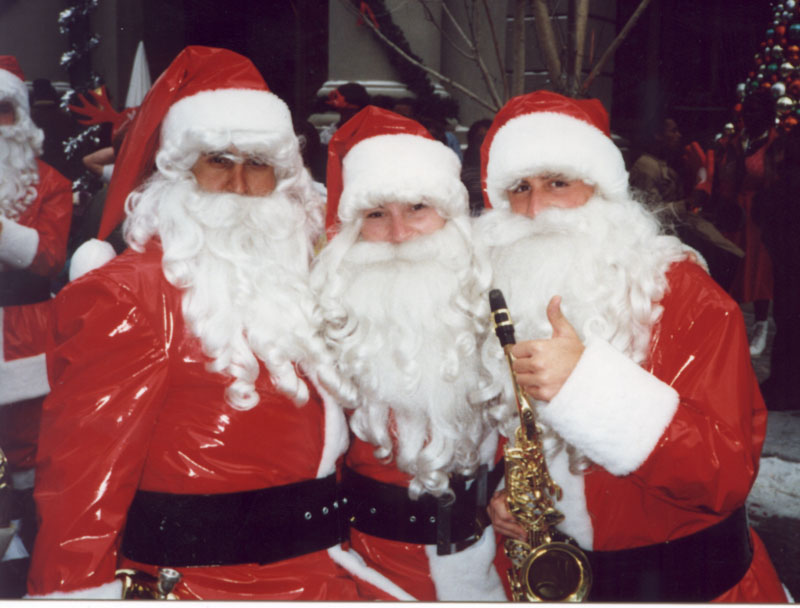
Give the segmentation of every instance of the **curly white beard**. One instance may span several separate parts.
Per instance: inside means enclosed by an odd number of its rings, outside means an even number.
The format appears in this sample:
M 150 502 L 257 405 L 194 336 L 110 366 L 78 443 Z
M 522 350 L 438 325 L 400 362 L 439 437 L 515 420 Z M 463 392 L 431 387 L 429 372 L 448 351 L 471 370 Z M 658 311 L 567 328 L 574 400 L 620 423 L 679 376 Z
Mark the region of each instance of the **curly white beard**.
M 546 314 L 547 304 L 554 295 L 562 296 L 561 310 L 584 342 L 591 337 L 600 337 L 641 365 L 649 355 L 651 331 L 663 312 L 659 302 L 667 289 L 666 272 L 671 264 L 686 257 L 686 249 L 677 238 L 663 234 L 655 216 L 634 200 L 605 200 L 595 196 L 579 209 L 548 209 L 532 219 L 506 211 L 491 211 L 479 220 L 475 234 L 492 248 L 491 258 L 494 275 L 494 286 L 503 291 L 515 325 L 517 341 L 551 338 L 552 328 Z M 489 342 L 483 352 L 487 366 L 494 362 L 496 373 L 505 379 L 507 394 L 512 391 L 508 369 L 499 346 Z M 517 413 L 512 410 L 507 413 L 504 429 L 508 430 L 518 425 Z M 571 459 L 577 467 L 580 455 L 573 453 Z
M 19 218 L 36 198 L 39 179 L 36 157 L 40 154 L 43 137 L 42 131 L 25 114 L 18 112 L 20 117 L 16 124 L 0 126 L 0 216 L 15 220 Z
M 349 226 L 330 243 L 320 256 L 312 273 L 312 284 L 318 289 L 326 339 L 334 348 L 341 374 L 355 385 L 355 396 L 351 395 L 347 404 L 355 410 L 350 420 L 352 429 L 359 438 L 376 446 L 376 457 L 389 460 L 394 455 L 399 469 L 413 476 L 409 492 L 413 498 L 426 491 L 437 496 L 449 490 L 448 472 L 470 473 L 487 458 L 480 448 L 495 429 L 485 406 L 499 391 L 499 386 L 490 386 L 479 359 L 478 345 L 487 331 L 488 309 L 484 296 L 488 275 L 480 272 L 481 262 L 476 258 L 467 217 L 451 220 L 439 231 L 402 244 L 356 241 L 359 226 Z
M 273 384 L 301 405 L 309 398 L 308 386 L 298 375 L 295 365 L 326 380 L 332 377 L 332 366 L 316 333 L 313 298 L 308 285 L 308 270 L 311 247 L 304 209 L 287 194 L 277 192 L 265 197 L 255 197 L 202 192 L 191 179 L 177 181 L 157 176 L 129 200 L 129 216 L 125 224 L 125 238 L 132 247 L 139 250 L 156 234 L 164 247 L 163 267 L 167 281 L 184 291 L 182 307 L 187 324 L 201 340 L 205 353 L 213 359 L 209 370 L 233 376 L 234 380 L 225 393 L 228 403 L 239 409 L 250 409 L 260 401 L 255 386 L 261 360 L 270 373 Z

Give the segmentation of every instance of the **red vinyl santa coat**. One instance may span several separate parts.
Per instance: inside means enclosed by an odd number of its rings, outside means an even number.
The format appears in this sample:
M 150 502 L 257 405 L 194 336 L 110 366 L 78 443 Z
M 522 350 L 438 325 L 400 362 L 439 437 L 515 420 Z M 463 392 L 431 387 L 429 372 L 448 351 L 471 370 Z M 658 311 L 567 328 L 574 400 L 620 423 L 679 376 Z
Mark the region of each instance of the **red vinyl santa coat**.
M 52 306 L 49 300 L 21 305 L 7 305 L 0 308 L 0 325 L 3 331 L 0 339 L 0 443 L 6 452 L 13 470 L 31 469 L 34 465 L 41 399 L 49 390 L 44 359 L 45 339 Z M 39 176 L 36 198 L 17 221 L 4 219 L 3 234 L 0 238 L 0 281 L 4 279 L 5 272 L 22 271 L 47 279 L 55 277 L 64 266 L 73 208 L 71 183 L 54 169 L 41 161 L 37 161 Z M 49 296 L 46 289 L 43 297 Z
M 552 477 L 564 490 L 564 498 L 556 505 L 567 517 L 559 527 L 587 550 L 604 551 L 627 549 L 678 539 L 718 523 L 743 506 L 758 471 L 759 458 L 766 433 L 767 414 L 750 361 L 744 323 L 739 308 L 697 264 L 686 262 L 673 265 L 667 275 L 669 288 L 662 301 L 663 315 L 653 330 L 649 360 L 642 368 L 604 342 L 589 342 L 577 366 L 553 401 L 538 408 L 538 416 L 595 462 L 583 476 L 569 473 L 564 452 L 548 461 Z M 739 583 L 715 599 L 726 602 L 786 602 L 779 579 L 760 539 L 751 529 L 754 556 L 750 567 Z
M 400 591 L 394 590 L 394 599 L 402 600 L 415 599 L 421 601 L 453 600 L 466 601 L 500 601 L 504 599 L 503 585 L 494 565 L 497 542 L 492 528 L 488 527 L 478 541 L 464 550 L 443 556 L 437 555 L 436 546 L 411 543 L 387 539 L 367 534 L 351 527 L 350 532 L 350 544 L 352 549 L 362 557 L 368 567 L 382 574 L 399 587 Z M 387 463 L 374 457 L 375 446 L 353 436 L 345 460 L 347 466 L 362 475 L 381 482 L 408 488 L 411 476 L 399 470 L 395 462 Z M 363 595 L 370 595 L 367 589 Z
M 310 401 L 300 408 L 272 387 L 264 367 L 256 383 L 261 402 L 249 411 L 237 411 L 223 400 L 228 378 L 205 370 L 208 359 L 181 316 L 181 292 L 167 282 L 161 269 L 161 249 L 151 244 L 143 255 L 130 250 L 68 285 L 58 296 L 53 343 L 48 350 L 48 368 L 53 388 L 44 405 L 37 465 L 36 501 L 41 521 L 29 574 L 29 595 L 36 596 L 83 590 L 86 597 L 120 597 L 114 574 L 117 567 L 133 567 L 154 574 L 157 567 L 133 563 L 120 555 L 119 546 L 129 506 L 137 490 L 182 494 L 222 494 L 273 487 L 330 475 L 347 443 L 346 423 L 340 410 L 312 389 Z M 299 600 L 358 600 L 353 579 L 334 561 L 329 551 L 323 550 L 273 563 L 177 568 L 184 577 L 174 591 L 180 598 Z M 237 524 L 236 513 L 231 513 L 232 526 Z

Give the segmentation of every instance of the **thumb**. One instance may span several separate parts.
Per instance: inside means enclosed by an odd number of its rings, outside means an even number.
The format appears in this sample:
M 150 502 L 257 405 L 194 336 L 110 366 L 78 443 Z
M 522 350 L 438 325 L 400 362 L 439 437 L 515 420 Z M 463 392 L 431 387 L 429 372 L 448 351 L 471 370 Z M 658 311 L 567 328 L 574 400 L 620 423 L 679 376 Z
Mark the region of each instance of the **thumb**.
M 553 328 L 553 338 L 560 337 L 577 337 L 577 333 L 564 315 L 560 308 L 561 302 L 561 296 L 557 295 L 552 297 L 547 306 L 547 316 Z

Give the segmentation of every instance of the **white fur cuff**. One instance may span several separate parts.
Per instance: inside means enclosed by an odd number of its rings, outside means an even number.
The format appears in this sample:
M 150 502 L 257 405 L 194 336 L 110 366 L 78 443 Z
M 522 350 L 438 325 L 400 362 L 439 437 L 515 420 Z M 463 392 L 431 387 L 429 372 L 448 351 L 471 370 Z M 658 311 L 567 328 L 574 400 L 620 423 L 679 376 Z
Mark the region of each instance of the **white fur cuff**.
M 4 339 L 3 330 L 5 326 L 4 315 L 4 308 L 0 307 L 0 388 L 0 406 L 49 394 L 50 389 L 47 374 L 45 357 L 44 352 L 38 355 L 7 361 L 3 360 Z
M 627 475 L 641 466 L 655 447 L 677 410 L 680 396 L 673 388 L 643 369 L 623 354 L 601 340 L 589 341 L 576 367 L 560 391 L 550 403 L 539 408 L 541 419 L 594 462 L 617 476 Z
M 39 241 L 39 234 L 35 229 L 21 225 L 14 221 L 7 218 L 2 218 L 2 231 L 0 231 L 0 261 L 16 269 L 24 269 L 30 266 L 37 252 Z
M 10 361 L 0 361 L 0 385 L 2 389 L 0 393 L 0 406 L 18 402 L 27 399 L 31 399 L 49 394 L 50 389 L 47 376 L 45 355 L 43 354 Z
M 490 602 L 507 600 L 503 586 L 494 564 L 494 560 L 497 546 L 492 526 L 485 529 L 481 538 L 476 543 L 464 550 L 450 555 L 441 556 L 437 554 L 437 545 L 426 545 L 425 548 L 429 563 L 431 575 L 436 588 L 437 601 L 471 601 Z
M 63 599 L 71 600 L 80 599 L 111 600 L 118 600 L 122 599 L 122 581 L 116 580 L 111 582 L 95 587 L 81 589 L 68 592 L 61 592 L 57 591 L 49 594 L 41 595 L 26 595 L 24 599 L 44 599 L 48 600 Z

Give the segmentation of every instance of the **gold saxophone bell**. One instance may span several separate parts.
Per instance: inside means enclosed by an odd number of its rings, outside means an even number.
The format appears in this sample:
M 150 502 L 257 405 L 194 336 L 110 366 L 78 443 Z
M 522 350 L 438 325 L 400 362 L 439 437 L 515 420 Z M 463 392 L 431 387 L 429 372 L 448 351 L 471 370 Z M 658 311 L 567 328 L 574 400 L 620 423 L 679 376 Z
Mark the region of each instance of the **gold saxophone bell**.
M 148 573 L 133 569 L 118 569 L 115 574 L 116 578 L 121 579 L 123 584 L 122 599 L 143 600 L 175 600 L 179 599 L 172 591 L 181 578 L 181 573 L 171 568 L 160 568 L 156 577 Z
M 520 572 L 525 598 L 529 601 L 555 602 L 566 601 L 584 601 L 591 587 L 591 569 L 584 553 L 573 545 L 563 542 L 549 542 L 536 547 L 524 560 Z
M 514 445 L 505 445 L 505 474 L 508 508 L 528 533 L 527 543 L 513 538 L 505 541 L 505 551 L 512 565 L 508 573 L 512 596 L 515 601 L 547 602 L 570 601 L 582 601 L 587 598 L 592 584 L 592 573 L 588 558 L 578 547 L 569 543 L 554 541 L 550 530 L 565 518 L 553 505 L 561 496 L 561 489 L 550 476 L 543 450 L 541 438 L 532 407 L 518 383 L 512 367 L 511 347 L 515 342 L 513 325 L 502 294 L 499 290 L 492 290 L 489 295 L 493 322 L 498 339 L 503 347 L 512 377 L 520 422 L 516 432 Z

